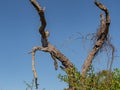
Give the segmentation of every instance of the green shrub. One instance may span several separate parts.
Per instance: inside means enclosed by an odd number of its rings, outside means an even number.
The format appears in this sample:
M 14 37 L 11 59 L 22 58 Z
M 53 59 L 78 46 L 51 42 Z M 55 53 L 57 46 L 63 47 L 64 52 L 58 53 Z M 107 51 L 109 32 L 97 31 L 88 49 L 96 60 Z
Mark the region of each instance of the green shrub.
M 79 71 L 75 68 L 71 68 L 66 70 L 67 74 L 65 75 L 63 75 L 59 74 L 58 78 L 67 83 L 69 87 L 68 89 L 63 89 L 66 90 L 120 90 L 120 69 L 117 68 L 112 71 L 106 70 L 98 71 L 100 72 L 96 73 L 94 72 L 94 68 L 91 66 L 88 71 L 86 77 L 82 77 Z

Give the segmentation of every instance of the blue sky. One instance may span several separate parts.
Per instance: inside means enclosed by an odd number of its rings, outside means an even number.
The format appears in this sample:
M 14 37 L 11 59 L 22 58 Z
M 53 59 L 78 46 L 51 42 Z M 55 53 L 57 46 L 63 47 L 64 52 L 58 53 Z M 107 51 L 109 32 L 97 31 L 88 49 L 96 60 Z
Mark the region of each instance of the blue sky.
M 0 3 L 0 90 L 25 90 L 26 87 L 24 81 L 25 81 L 29 83 L 31 82 L 33 78 L 33 74 L 31 68 L 31 55 L 27 52 L 31 51 L 32 47 L 36 46 L 37 45 L 41 45 L 40 38 L 40 36 L 38 32 L 38 29 L 40 25 L 39 17 L 36 11 L 29 1 L 30 0 L 2 0 Z M 45 12 L 47 24 L 46 30 L 47 28 L 50 32 L 50 34 L 49 41 L 62 52 L 76 65 L 79 70 L 81 70 L 82 65 L 90 49 L 91 45 L 88 44 L 89 40 L 87 41 L 88 40 L 75 39 L 81 37 L 78 33 L 78 32 L 82 34 L 82 35 L 86 35 L 89 33 L 94 33 L 98 27 L 99 25 L 99 14 L 102 12 L 94 5 L 93 0 L 38 0 L 39 3 L 40 2 L 41 6 L 46 8 Z M 60 69 L 57 71 L 54 70 L 53 62 L 51 58 L 48 53 L 38 52 L 36 54 L 36 66 L 38 74 L 40 86 L 39 90 L 46 88 L 46 90 L 61 90 L 65 87 L 67 87 L 67 86 L 64 82 L 60 82 L 60 80 L 56 77 L 60 73 L 65 73 Z M 110 12 L 111 19 L 110 34 L 112 38 L 113 43 L 116 48 L 115 56 L 116 56 L 114 61 L 113 68 L 117 68 L 116 67 L 120 68 L 119 60 L 120 50 L 119 44 L 120 42 L 119 38 L 120 32 L 119 30 L 120 26 L 120 10 L 118 10 L 120 7 L 120 0 L 114 0 L 116 1 L 110 0 L 100 0 L 103 4 L 107 6 Z M 94 62 L 96 69 L 100 70 L 102 67 L 106 68 L 106 62 L 101 57 L 105 57 L 104 53 L 97 56 Z

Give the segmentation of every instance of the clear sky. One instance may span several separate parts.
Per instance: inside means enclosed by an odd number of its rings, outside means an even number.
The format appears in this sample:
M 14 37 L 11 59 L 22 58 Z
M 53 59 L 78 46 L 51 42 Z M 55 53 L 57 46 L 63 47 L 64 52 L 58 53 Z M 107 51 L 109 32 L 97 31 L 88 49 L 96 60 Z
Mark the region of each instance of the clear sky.
M 40 38 L 40 36 L 38 32 L 38 29 L 40 25 L 39 17 L 36 11 L 29 1 L 30 0 L 1 0 L 0 5 L 0 90 L 25 90 L 26 87 L 24 81 L 28 82 L 29 83 L 31 82 L 33 78 L 33 74 L 31 68 L 31 55 L 27 52 L 31 51 L 32 47 L 36 46 L 37 45 L 41 45 Z M 102 12 L 94 5 L 93 0 L 38 0 L 42 6 L 46 8 L 45 12 L 47 24 L 46 30 L 47 28 L 50 32 L 50 34 L 49 41 L 60 50 L 76 65 L 79 70 L 81 70 L 82 65 L 91 47 L 88 43 L 90 41 L 88 40 L 75 39 L 81 37 L 79 33 L 83 35 L 87 35 L 89 33 L 94 33 L 98 27 L 100 23 L 99 22 L 99 14 Z M 60 73 L 65 73 L 60 69 L 57 71 L 54 70 L 53 62 L 49 54 L 41 52 L 37 52 L 36 55 L 36 66 L 38 74 L 40 86 L 39 90 L 46 88 L 46 90 L 61 90 L 65 87 L 67 87 L 67 84 L 66 84 L 58 79 L 57 76 Z M 110 12 L 111 19 L 110 34 L 112 38 L 113 43 L 116 48 L 114 64 L 113 63 L 113 68 L 120 68 L 119 60 L 120 50 L 119 44 L 120 42 L 119 36 L 120 34 L 119 27 L 120 29 L 120 0 L 100 0 L 103 4 L 107 6 Z M 104 53 L 100 55 L 98 55 L 98 56 L 94 62 L 97 69 L 101 69 L 103 67 L 107 68 L 106 67 L 106 62 L 102 58 Z

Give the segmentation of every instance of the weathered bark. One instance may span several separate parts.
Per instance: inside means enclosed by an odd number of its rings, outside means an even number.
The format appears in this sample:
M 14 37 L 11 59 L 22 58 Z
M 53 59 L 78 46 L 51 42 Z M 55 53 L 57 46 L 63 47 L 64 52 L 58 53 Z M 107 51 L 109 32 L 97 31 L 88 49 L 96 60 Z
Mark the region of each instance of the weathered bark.
M 32 4 L 36 9 L 40 17 L 41 25 L 39 29 L 39 33 L 41 34 L 41 39 L 42 45 L 43 47 L 47 47 L 48 45 L 48 36 L 47 38 L 45 30 L 46 24 L 46 22 L 44 13 L 44 9 L 42 9 L 42 7 L 35 1 L 37 0 L 30 0 Z
M 101 23 L 100 28 L 97 33 L 98 34 L 97 39 L 97 40 L 94 46 L 88 55 L 88 56 L 84 63 L 82 67 L 82 73 L 81 71 L 82 76 L 85 76 L 94 58 L 96 54 L 97 54 L 104 43 L 104 42 L 107 37 L 109 30 L 110 20 L 110 16 L 107 8 L 102 4 L 95 0 L 95 4 L 97 7 L 105 12 L 105 17 L 106 15 L 105 19 L 103 14 L 99 15 L 101 16 Z
M 57 60 L 59 60 L 60 61 L 62 65 L 61 68 L 66 71 L 67 69 L 74 68 L 74 66 L 67 57 L 63 54 L 51 44 L 50 43 L 48 40 L 49 32 L 44 30 L 46 29 L 45 28 L 47 24 L 45 19 L 44 10 L 40 5 L 41 4 L 38 4 L 36 0 L 30 0 L 31 4 L 35 7 L 40 17 L 41 25 L 39 29 L 39 32 L 41 36 L 41 40 L 42 46 L 36 46 L 32 49 L 31 54 L 32 52 L 32 69 L 35 80 L 35 84 L 37 89 L 38 87 L 37 79 L 38 79 L 37 73 L 35 67 L 35 54 L 37 50 L 49 53 L 54 61 L 54 64 L 56 71 L 58 67 Z M 96 42 L 89 54 L 82 67 L 82 73 L 81 71 L 82 76 L 85 76 L 96 54 L 97 54 L 104 43 L 109 31 L 110 20 L 110 16 L 107 8 L 102 4 L 95 0 L 95 5 L 100 9 L 105 12 L 105 18 L 103 14 L 100 15 L 101 19 L 101 23 L 100 28 L 97 33 L 97 37 Z M 68 90 L 72 90 L 70 86 L 69 86 Z
M 34 75 L 36 88 L 38 88 L 37 78 L 38 80 L 37 73 L 35 67 L 35 63 L 34 65 L 35 59 L 35 52 L 38 50 L 45 52 L 51 53 L 50 54 L 51 56 L 54 61 L 54 64 L 56 71 L 58 67 L 57 60 L 59 60 L 62 64 L 64 66 L 61 66 L 64 70 L 72 67 L 73 69 L 74 66 L 67 57 L 58 50 L 52 45 L 48 42 L 48 40 L 49 32 L 47 31 L 45 31 L 46 23 L 44 12 L 44 11 L 41 7 L 37 2 L 36 0 L 30 0 L 30 1 L 32 4 L 36 9 L 40 17 L 41 25 L 39 29 L 39 32 L 41 36 L 41 38 L 42 48 L 41 46 L 37 46 L 33 48 L 31 52 L 32 54 L 32 70 Z

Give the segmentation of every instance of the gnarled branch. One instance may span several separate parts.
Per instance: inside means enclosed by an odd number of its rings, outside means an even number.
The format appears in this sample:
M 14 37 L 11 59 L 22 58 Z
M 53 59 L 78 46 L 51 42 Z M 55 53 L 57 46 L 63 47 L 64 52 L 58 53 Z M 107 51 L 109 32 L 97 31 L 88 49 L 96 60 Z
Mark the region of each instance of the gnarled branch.
M 47 47 L 48 45 L 48 37 L 47 37 L 45 32 L 46 22 L 44 13 L 44 9 L 42 9 L 42 7 L 35 1 L 37 0 L 30 0 L 32 4 L 36 9 L 40 17 L 41 25 L 39 29 L 39 33 L 41 34 L 41 39 L 42 45 L 43 47 Z
M 73 66 L 73 65 L 67 57 L 58 50 L 52 45 L 48 42 L 48 40 L 49 32 L 47 31 L 45 31 L 46 23 L 44 12 L 44 11 L 41 7 L 37 2 L 36 0 L 30 0 L 30 1 L 32 4 L 36 9 L 40 17 L 41 25 L 39 29 L 39 31 L 41 35 L 41 39 L 42 47 L 38 46 L 34 47 L 31 52 L 32 54 L 32 70 L 34 75 L 36 88 L 38 88 L 37 78 L 38 80 L 37 73 L 35 67 L 35 63 L 34 65 L 35 59 L 35 53 L 37 50 L 50 53 L 51 56 L 54 61 L 54 64 L 56 71 L 58 67 L 57 60 L 59 60 L 62 64 L 64 69 L 68 69 L 75 66 Z
M 95 0 L 95 5 L 99 8 L 105 12 L 106 17 L 104 19 L 104 15 L 102 14 L 100 15 L 101 19 L 101 23 L 100 28 L 98 31 L 97 41 L 96 42 L 94 46 L 88 55 L 88 56 L 84 63 L 82 67 L 82 73 L 81 71 L 82 76 L 85 76 L 87 72 L 87 71 L 89 68 L 92 62 L 92 61 L 94 58 L 96 54 L 97 53 L 98 53 L 104 42 L 107 37 L 109 30 L 110 21 L 110 17 L 108 9 L 102 4 L 99 2 Z
M 67 69 L 73 67 L 74 67 L 72 63 L 70 61 L 66 56 L 63 55 L 65 54 L 63 54 L 52 45 L 51 45 L 49 42 L 48 47 L 43 47 L 37 46 L 33 48 L 31 52 L 32 54 L 32 70 L 34 75 L 36 88 L 38 88 L 39 83 L 38 85 L 37 81 L 38 77 L 37 76 L 37 72 L 36 71 L 34 61 L 35 63 L 35 53 L 37 50 L 50 53 L 52 58 L 53 58 L 56 71 L 58 67 L 57 60 L 59 60 L 61 62 L 65 69 Z

